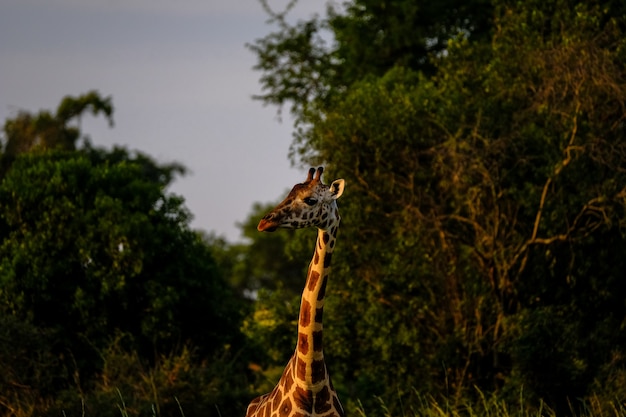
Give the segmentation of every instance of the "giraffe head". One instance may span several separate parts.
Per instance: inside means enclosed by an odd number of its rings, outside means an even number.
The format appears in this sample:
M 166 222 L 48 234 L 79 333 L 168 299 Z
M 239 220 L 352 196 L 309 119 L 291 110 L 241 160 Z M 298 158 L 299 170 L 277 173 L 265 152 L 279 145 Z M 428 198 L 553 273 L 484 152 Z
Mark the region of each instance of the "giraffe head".
M 323 167 L 316 168 L 310 168 L 305 182 L 295 185 L 285 199 L 274 209 L 262 218 L 258 226 L 258 231 L 273 231 L 279 228 L 297 229 L 313 226 L 325 230 L 339 222 L 340 218 L 335 200 L 342 195 L 346 181 L 338 179 L 327 185 L 322 183 L 321 178 Z

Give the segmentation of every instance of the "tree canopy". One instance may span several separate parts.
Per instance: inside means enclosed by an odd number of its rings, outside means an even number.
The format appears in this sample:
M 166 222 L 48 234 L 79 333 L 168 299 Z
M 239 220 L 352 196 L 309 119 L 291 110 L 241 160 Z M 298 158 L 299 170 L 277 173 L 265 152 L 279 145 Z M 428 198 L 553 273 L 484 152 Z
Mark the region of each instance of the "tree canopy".
M 147 155 L 118 148 L 106 150 L 79 143 L 80 131 L 67 123 L 89 109 L 103 111 L 111 122 L 111 103 L 93 92 L 84 96 L 64 98 L 55 115 L 45 111 L 38 114 L 22 113 L 5 123 L 2 160 L 10 161 L 0 182 L 0 313 L 6 320 L 1 324 L 7 338 L 0 339 L 0 361 L 6 380 L 0 382 L 0 406 L 31 391 L 42 398 L 51 392 L 57 397 L 65 389 L 87 390 L 112 364 L 108 356 L 109 345 L 137 353 L 148 364 L 190 345 L 200 357 L 221 356 L 234 344 L 240 351 L 243 338 L 238 330 L 242 315 L 242 306 L 221 273 L 209 247 L 202 236 L 189 228 L 190 215 L 181 198 L 168 192 L 167 187 L 176 176 L 185 172 L 179 164 L 159 164 Z M 25 350 L 21 356 L 12 354 L 14 339 L 25 341 L 17 348 Z M 39 363 L 32 363 L 38 355 L 42 358 Z
M 528 1 L 478 0 L 464 1 L 354 0 L 328 6 L 326 14 L 289 25 L 284 12 L 275 12 L 262 0 L 278 29 L 248 46 L 258 57 L 263 103 L 289 107 L 295 119 L 292 162 L 326 166 L 326 181 L 341 177 L 348 183 L 340 204 L 342 219 L 325 303 L 325 356 L 339 396 L 350 414 L 397 416 L 474 413 L 473 404 L 498 404 L 505 414 L 543 415 L 546 405 L 557 415 L 586 414 L 591 403 L 598 414 L 624 415 L 626 376 L 626 293 L 623 287 L 626 244 L 626 8 L 622 1 L 532 0 Z M 254 228 L 270 203 L 257 203 L 241 225 L 246 241 L 235 244 L 189 228 L 190 211 L 167 187 L 186 170 L 178 164 L 161 164 L 141 152 L 93 147 L 82 135 L 79 121 L 87 111 L 113 122 L 113 101 L 95 91 L 62 100 L 56 111 L 21 112 L 6 121 L 0 139 L 0 368 L 0 415 L 46 415 L 243 415 L 247 401 L 273 387 L 294 347 L 299 297 L 315 237 L 309 231 L 260 234 Z
M 625 295 L 620 283 L 623 278 L 626 220 L 626 141 L 624 119 L 626 112 L 626 11 L 620 2 L 537 1 L 523 2 L 443 2 L 442 7 L 400 0 L 375 3 L 356 0 L 345 5 L 345 12 L 287 27 L 256 42 L 265 102 L 291 106 L 297 121 L 292 154 L 295 163 L 328 165 L 331 175 L 347 179 L 347 197 L 340 206 L 343 218 L 329 299 L 331 369 L 346 397 L 375 407 L 374 395 L 382 397 L 393 413 L 427 393 L 459 399 L 475 394 L 475 387 L 513 399 L 522 389 L 531 403 L 543 399 L 558 410 L 570 409 L 572 399 L 591 395 L 597 387 L 614 387 L 608 397 L 625 398 L 616 381 L 624 381 L 624 351 Z M 322 48 L 316 38 L 322 28 L 331 29 L 336 43 Z M 294 90 L 295 80 L 312 90 Z

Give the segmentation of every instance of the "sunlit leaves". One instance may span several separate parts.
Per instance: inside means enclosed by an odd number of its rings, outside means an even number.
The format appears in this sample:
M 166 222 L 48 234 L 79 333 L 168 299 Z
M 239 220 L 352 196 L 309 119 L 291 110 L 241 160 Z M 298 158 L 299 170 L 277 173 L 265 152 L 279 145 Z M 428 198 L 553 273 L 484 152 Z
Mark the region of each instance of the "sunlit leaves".
M 509 390 L 523 385 L 562 406 L 566 394 L 538 363 L 544 333 L 518 334 L 521 325 L 551 319 L 563 331 L 548 335 L 561 344 L 579 336 L 578 343 L 552 353 L 554 361 L 563 361 L 559 376 L 577 390 L 591 383 L 611 345 L 623 339 L 604 332 L 602 348 L 590 353 L 587 346 L 594 328 L 616 325 L 594 313 L 602 305 L 612 305 L 604 314 L 624 314 L 615 280 L 624 261 L 617 254 L 623 246 L 626 146 L 623 121 L 626 102 L 623 19 L 619 3 L 555 2 L 495 2 L 492 38 L 484 43 L 462 32 L 448 37 L 445 51 L 429 57 L 433 71 L 418 73 L 405 64 L 375 72 L 368 69 L 377 61 L 346 58 L 345 69 L 362 64 L 364 72 L 348 85 L 331 83 L 327 101 L 311 102 L 301 114 L 309 125 L 298 130 L 293 148 L 296 159 L 313 164 L 324 163 L 347 181 L 346 196 L 340 203 L 343 219 L 337 254 L 332 282 L 340 302 L 328 301 L 328 327 L 337 326 L 338 339 L 329 338 L 348 391 L 358 396 L 387 387 L 389 397 L 401 391 L 406 384 L 429 390 L 452 392 L 455 398 L 469 393 L 468 386 Z M 371 5 L 358 1 L 343 19 L 370 31 L 369 46 L 338 37 L 340 51 L 359 47 L 358 56 L 376 57 L 399 34 L 377 28 L 398 4 Z M 515 338 L 526 352 L 504 346 Z M 388 21 L 397 21 L 405 16 L 391 16 Z M 357 347 L 346 350 L 342 342 Z

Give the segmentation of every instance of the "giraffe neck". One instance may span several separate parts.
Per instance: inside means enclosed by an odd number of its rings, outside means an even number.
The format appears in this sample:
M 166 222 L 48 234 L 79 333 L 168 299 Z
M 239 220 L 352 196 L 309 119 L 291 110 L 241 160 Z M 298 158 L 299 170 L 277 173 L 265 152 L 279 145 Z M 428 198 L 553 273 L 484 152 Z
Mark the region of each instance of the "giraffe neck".
M 299 417 L 323 415 L 329 417 L 344 417 L 345 413 L 330 380 L 324 360 L 322 341 L 322 318 L 325 293 L 338 226 L 338 222 L 325 231 L 319 229 L 313 258 L 309 266 L 306 283 L 302 295 L 298 327 L 298 341 L 295 351 L 273 391 L 253 400 L 248 407 L 246 417 L 272 416 Z
M 302 295 L 298 327 L 298 340 L 294 356 L 295 368 L 295 380 L 298 385 L 315 393 L 324 387 L 328 376 L 324 360 L 323 349 L 323 329 L 322 318 L 326 286 L 330 271 L 331 260 L 336 238 L 338 224 L 325 230 L 318 229 L 318 234 L 314 253 L 308 271 L 307 278 Z

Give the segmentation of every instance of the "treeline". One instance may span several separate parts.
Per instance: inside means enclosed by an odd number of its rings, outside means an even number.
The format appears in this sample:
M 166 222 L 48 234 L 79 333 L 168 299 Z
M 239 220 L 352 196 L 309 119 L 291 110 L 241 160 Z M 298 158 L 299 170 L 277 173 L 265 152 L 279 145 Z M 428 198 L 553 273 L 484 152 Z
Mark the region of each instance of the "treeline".
M 85 112 L 104 115 L 112 123 L 112 100 L 92 92 L 78 97 L 65 97 L 55 112 L 19 113 L 3 125 L 0 189 L 0 387 L 0 414 L 10 416 L 43 415 L 120 415 L 121 404 L 128 415 L 147 415 L 154 406 L 158 415 L 171 415 L 182 406 L 191 415 L 217 411 L 214 404 L 219 403 L 224 413 L 235 415 L 248 398 L 246 364 L 234 361 L 242 352 L 244 338 L 239 329 L 246 308 L 220 271 L 205 237 L 189 229 L 189 215 L 180 197 L 165 192 L 169 183 L 185 169 L 175 164 L 160 165 L 146 155 L 117 148 L 110 150 L 96 148 L 84 140 L 76 122 Z
M 279 29 L 249 46 L 258 57 L 264 103 L 288 106 L 297 121 L 291 155 L 295 164 L 326 165 L 326 181 L 340 177 L 348 182 L 340 207 L 342 218 L 325 313 L 326 358 L 339 395 L 349 414 L 415 416 L 427 397 L 452 407 L 491 397 L 520 412 L 548 406 L 560 414 L 583 413 L 591 400 L 599 413 L 626 410 L 626 258 L 626 8 L 621 1 L 538 1 L 514 2 L 478 0 L 441 2 L 356 0 L 291 27 L 279 12 L 272 16 Z M 112 100 L 94 92 L 64 99 L 55 112 L 20 113 L 5 123 L 1 140 L 0 173 L 0 411 L 4 415 L 243 415 L 249 399 L 272 389 L 293 349 L 299 297 L 315 235 L 310 231 L 258 234 L 255 224 L 273 202 L 256 205 L 241 227 L 249 242 L 236 245 L 189 229 L 189 214 L 181 198 L 166 191 L 183 166 L 160 164 L 142 153 L 96 148 L 83 138 L 76 122 L 87 110 L 113 122 Z M 299 178 L 285 179 L 286 188 Z M 336 42 L 327 44 L 329 30 Z
M 376 409 L 378 395 L 394 416 L 417 405 L 425 393 L 454 402 L 488 392 L 519 406 L 521 396 L 530 406 L 545 401 L 558 412 L 579 411 L 585 398 L 601 398 L 606 404 L 626 402 L 626 301 L 625 280 L 626 216 L 626 5 L 619 1 L 451 1 L 443 2 L 354 0 L 322 17 L 290 26 L 276 14 L 279 30 L 249 46 L 257 53 L 265 103 L 288 107 L 297 121 L 291 155 L 296 163 L 326 164 L 331 176 L 345 178 L 348 186 L 340 205 L 343 218 L 326 312 L 330 367 L 349 410 L 360 400 L 366 410 Z M 337 43 L 326 45 L 325 30 L 333 33 Z

